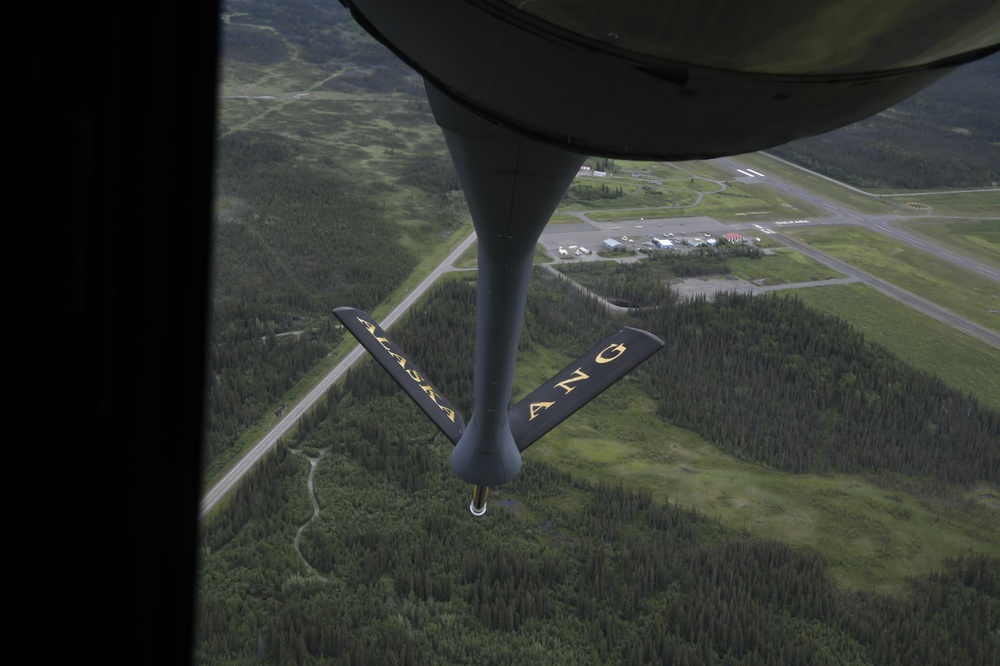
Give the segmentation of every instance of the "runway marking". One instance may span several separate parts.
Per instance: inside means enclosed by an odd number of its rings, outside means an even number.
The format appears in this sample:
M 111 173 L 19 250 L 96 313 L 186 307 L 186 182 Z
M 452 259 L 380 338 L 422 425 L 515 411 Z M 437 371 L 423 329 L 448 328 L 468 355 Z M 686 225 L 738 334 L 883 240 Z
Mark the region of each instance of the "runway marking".
M 1000 273 L 997 273 L 991 270 L 983 268 L 983 271 L 992 275 L 1000 277 Z
M 737 171 L 738 171 L 742 174 L 749 177 L 753 177 L 754 176 L 749 173 L 741 169 L 737 169 Z
M 947 252 L 942 252 L 943 255 L 951 259 L 964 263 L 966 261 L 965 260 L 961 258 L 951 254 Z
M 747 171 L 756 176 L 763 177 L 764 177 L 764 175 L 760 173 L 748 168 Z

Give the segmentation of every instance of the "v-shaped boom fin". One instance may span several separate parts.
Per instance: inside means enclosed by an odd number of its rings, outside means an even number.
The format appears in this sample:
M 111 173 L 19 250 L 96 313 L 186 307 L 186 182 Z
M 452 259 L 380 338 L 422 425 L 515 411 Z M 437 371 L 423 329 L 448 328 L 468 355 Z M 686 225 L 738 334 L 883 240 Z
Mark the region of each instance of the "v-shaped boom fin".
M 522 452 L 549 431 L 663 347 L 663 341 L 648 332 L 629 327 L 625 327 L 597 345 L 511 408 L 508 415 L 510 428 L 518 449 Z
M 465 429 L 464 418 L 450 401 L 433 385 L 426 378 L 405 353 L 367 313 L 350 307 L 339 307 L 332 312 L 371 355 L 390 375 L 453 444 L 457 443 Z

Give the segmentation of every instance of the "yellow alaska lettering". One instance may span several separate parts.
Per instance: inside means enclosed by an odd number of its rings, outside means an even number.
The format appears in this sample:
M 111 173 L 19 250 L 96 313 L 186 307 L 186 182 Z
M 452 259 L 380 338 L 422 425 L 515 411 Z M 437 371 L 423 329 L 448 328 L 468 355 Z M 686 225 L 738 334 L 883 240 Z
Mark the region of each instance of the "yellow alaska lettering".
M 455 422 L 455 411 L 436 403 L 435 403 L 446 415 L 452 422 Z
M 626 347 L 622 344 L 615 345 L 610 345 L 599 353 L 595 358 L 597 363 L 605 363 L 613 361 L 626 351 Z M 605 353 L 610 350 L 615 354 L 612 356 L 605 356 Z
M 357 320 L 363 324 L 368 331 L 381 345 L 385 350 L 391 352 L 389 340 L 385 337 L 380 337 L 377 335 L 378 327 L 373 323 L 356 316 Z
M 589 375 L 583 372 L 581 367 L 574 371 L 572 376 L 556 384 L 555 383 L 555 388 L 562 388 L 566 394 L 570 393 L 575 387 L 569 385 L 572 383 L 584 380 L 585 379 L 589 379 Z
M 430 385 L 421 385 L 420 388 L 425 392 L 435 405 L 439 407 L 448 416 L 450 420 L 454 422 L 455 418 L 455 411 L 441 405 L 438 401 L 439 396 Z
M 390 346 L 390 342 L 387 337 L 380 337 L 378 334 L 379 329 L 375 324 L 359 317 L 355 317 L 381 345 L 387 352 L 404 370 L 406 375 L 415 382 L 419 384 L 419 388 L 424 391 L 432 402 L 443 411 L 452 422 L 455 422 L 456 412 L 448 407 L 442 405 L 437 401 L 441 397 L 436 392 L 433 387 L 428 384 L 423 384 L 426 380 L 414 369 L 406 369 L 407 359 L 403 356 L 391 350 Z
M 549 408 L 556 403 L 554 402 L 547 402 L 531 403 L 529 407 L 530 416 L 528 420 L 530 421 L 534 419 L 538 414 L 541 410 Z

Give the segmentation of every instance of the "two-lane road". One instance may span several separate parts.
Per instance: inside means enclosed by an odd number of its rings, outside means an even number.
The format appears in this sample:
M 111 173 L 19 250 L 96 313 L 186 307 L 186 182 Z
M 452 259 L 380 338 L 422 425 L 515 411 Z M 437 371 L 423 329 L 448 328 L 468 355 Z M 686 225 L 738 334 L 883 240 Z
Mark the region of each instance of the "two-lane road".
M 357 345 L 300 401 L 249 451 L 209 491 L 203 498 L 200 506 L 199 517 L 204 519 L 236 485 L 240 480 L 296 423 L 316 402 L 323 398 L 329 388 L 343 377 L 346 373 L 365 353 L 363 348 Z M 387 330 L 431 287 L 442 274 L 453 269 L 453 265 L 477 239 L 474 231 L 467 237 L 392 310 L 379 324 Z

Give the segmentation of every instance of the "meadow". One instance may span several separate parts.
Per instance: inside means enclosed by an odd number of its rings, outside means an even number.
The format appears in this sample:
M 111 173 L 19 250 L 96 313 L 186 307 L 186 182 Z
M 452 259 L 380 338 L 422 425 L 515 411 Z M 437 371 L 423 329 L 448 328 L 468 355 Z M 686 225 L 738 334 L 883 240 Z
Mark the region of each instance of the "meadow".
M 947 558 L 969 551 L 1000 556 L 1000 535 L 997 516 L 1000 509 L 1000 489 L 983 485 L 972 488 L 953 487 L 945 497 L 934 498 L 881 487 L 862 475 L 834 474 L 790 474 L 734 457 L 689 431 L 666 424 L 654 414 L 653 400 L 627 383 L 601 396 L 531 447 L 530 455 L 591 482 L 620 482 L 630 489 L 649 491 L 657 501 L 697 508 L 727 527 L 821 551 L 828 560 L 827 571 L 844 586 L 896 594 L 904 592 L 908 577 L 938 569 Z M 546 351 L 540 354 L 521 354 L 518 369 L 519 386 L 535 386 L 568 360 Z M 570 507 L 576 499 L 569 495 L 557 500 Z
M 853 227 L 815 227 L 787 229 L 787 234 L 817 249 L 991 329 L 1000 331 L 1000 290 L 997 282 L 962 268 L 953 263 L 875 232 Z
M 764 286 L 818 281 L 845 277 L 844 275 L 796 251 L 782 248 L 773 250 L 759 258 L 734 257 L 727 262 L 732 275 L 738 278 Z
M 968 256 L 990 264 L 1000 272 L 1000 218 L 991 220 L 934 219 L 906 221 L 901 225 L 906 229 L 926 238 L 939 245 L 952 247 L 956 250 Z M 996 209 L 1000 216 L 1000 201 Z

